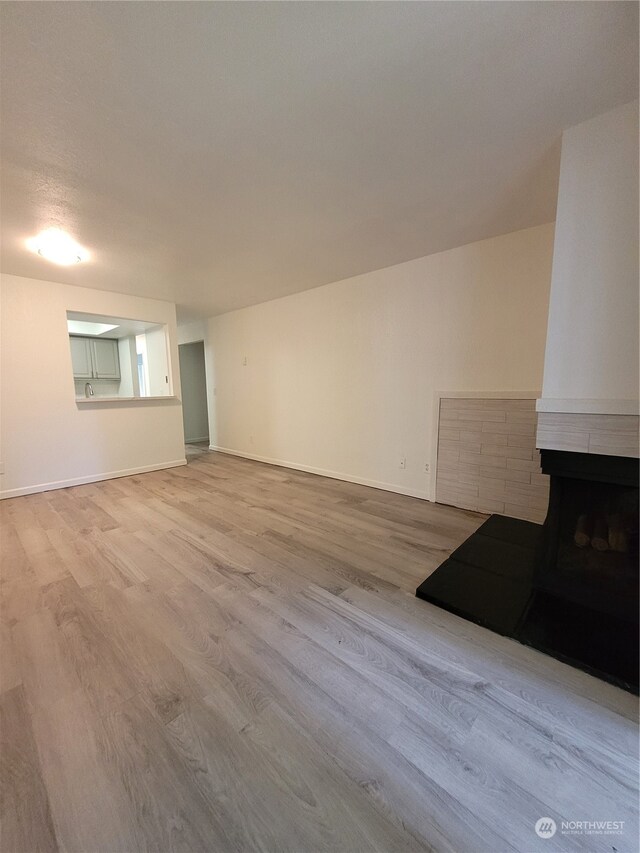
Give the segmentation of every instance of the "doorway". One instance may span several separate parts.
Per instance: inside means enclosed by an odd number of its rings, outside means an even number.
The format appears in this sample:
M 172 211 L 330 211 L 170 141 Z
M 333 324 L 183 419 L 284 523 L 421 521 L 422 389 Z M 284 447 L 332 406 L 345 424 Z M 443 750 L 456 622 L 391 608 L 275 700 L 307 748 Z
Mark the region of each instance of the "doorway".
M 182 392 L 182 402 L 185 443 L 189 445 L 205 445 L 208 450 L 209 438 L 209 431 L 204 342 L 198 341 L 179 346 L 180 375 Z

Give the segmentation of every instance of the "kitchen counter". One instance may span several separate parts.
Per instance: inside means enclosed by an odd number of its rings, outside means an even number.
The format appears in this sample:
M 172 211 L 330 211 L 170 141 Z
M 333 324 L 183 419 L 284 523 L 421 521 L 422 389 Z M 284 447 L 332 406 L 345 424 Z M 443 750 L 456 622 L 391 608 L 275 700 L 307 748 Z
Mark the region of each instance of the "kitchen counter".
M 76 403 L 81 404 L 111 403 L 150 402 L 173 400 L 179 400 L 175 395 L 126 397 L 115 396 L 105 397 L 94 395 L 89 397 L 84 396 L 75 398 Z

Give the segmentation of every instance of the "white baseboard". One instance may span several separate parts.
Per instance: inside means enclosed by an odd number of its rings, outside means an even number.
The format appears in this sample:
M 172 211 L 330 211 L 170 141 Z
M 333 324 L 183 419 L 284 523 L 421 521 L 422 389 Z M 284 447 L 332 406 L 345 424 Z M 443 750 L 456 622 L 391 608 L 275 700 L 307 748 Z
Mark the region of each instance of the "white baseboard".
M 353 475 L 282 460 L 247 453 L 210 444 L 209 449 L 218 452 L 281 467 L 288 468 L 334 479 L 353 483 L 426 500 L 432 500 L 427 490 L 413 490 L 393 484 L 360 477 Z
M 37 493 L 112 479 L 124 477 L 187 465 L 185 458 L 168 462 L 105 473 L 34 485 L 10 490 L 0 491 L 0 500 Z
M 198 443 L 206 441 L 209 441 L 209 437 L 210 436 L 206 435 L 205 436 L 194 438 L 185 439 L 185 444 L 189 444 Z

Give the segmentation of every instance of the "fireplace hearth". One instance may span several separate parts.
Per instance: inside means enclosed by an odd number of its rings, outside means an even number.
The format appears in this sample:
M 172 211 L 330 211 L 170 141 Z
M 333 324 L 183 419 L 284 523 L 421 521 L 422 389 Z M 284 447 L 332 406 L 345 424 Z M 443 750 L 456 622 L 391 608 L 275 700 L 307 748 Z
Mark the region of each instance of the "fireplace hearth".
M 631 691 L 638 693 L 638 459 L 554 450 L 542 450 L 542 471 L 551 476 L 549 508 L 543 525 L 495 515 L 453 553 L 416 591 L 417 596 L 492 630 L 511 637 Z

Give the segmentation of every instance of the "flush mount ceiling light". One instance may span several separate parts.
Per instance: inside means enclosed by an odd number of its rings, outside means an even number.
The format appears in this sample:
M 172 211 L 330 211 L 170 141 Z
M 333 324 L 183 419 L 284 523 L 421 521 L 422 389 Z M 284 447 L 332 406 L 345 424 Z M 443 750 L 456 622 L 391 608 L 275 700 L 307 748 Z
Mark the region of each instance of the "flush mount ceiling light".
M 88 258 L 88 252 L 78 244 L 63 230 L 56 228 L 49 228 L 38 235 L 26 241 L 27 246 L 31 251 L 56 264 L 66 266 L 78 263 Z

